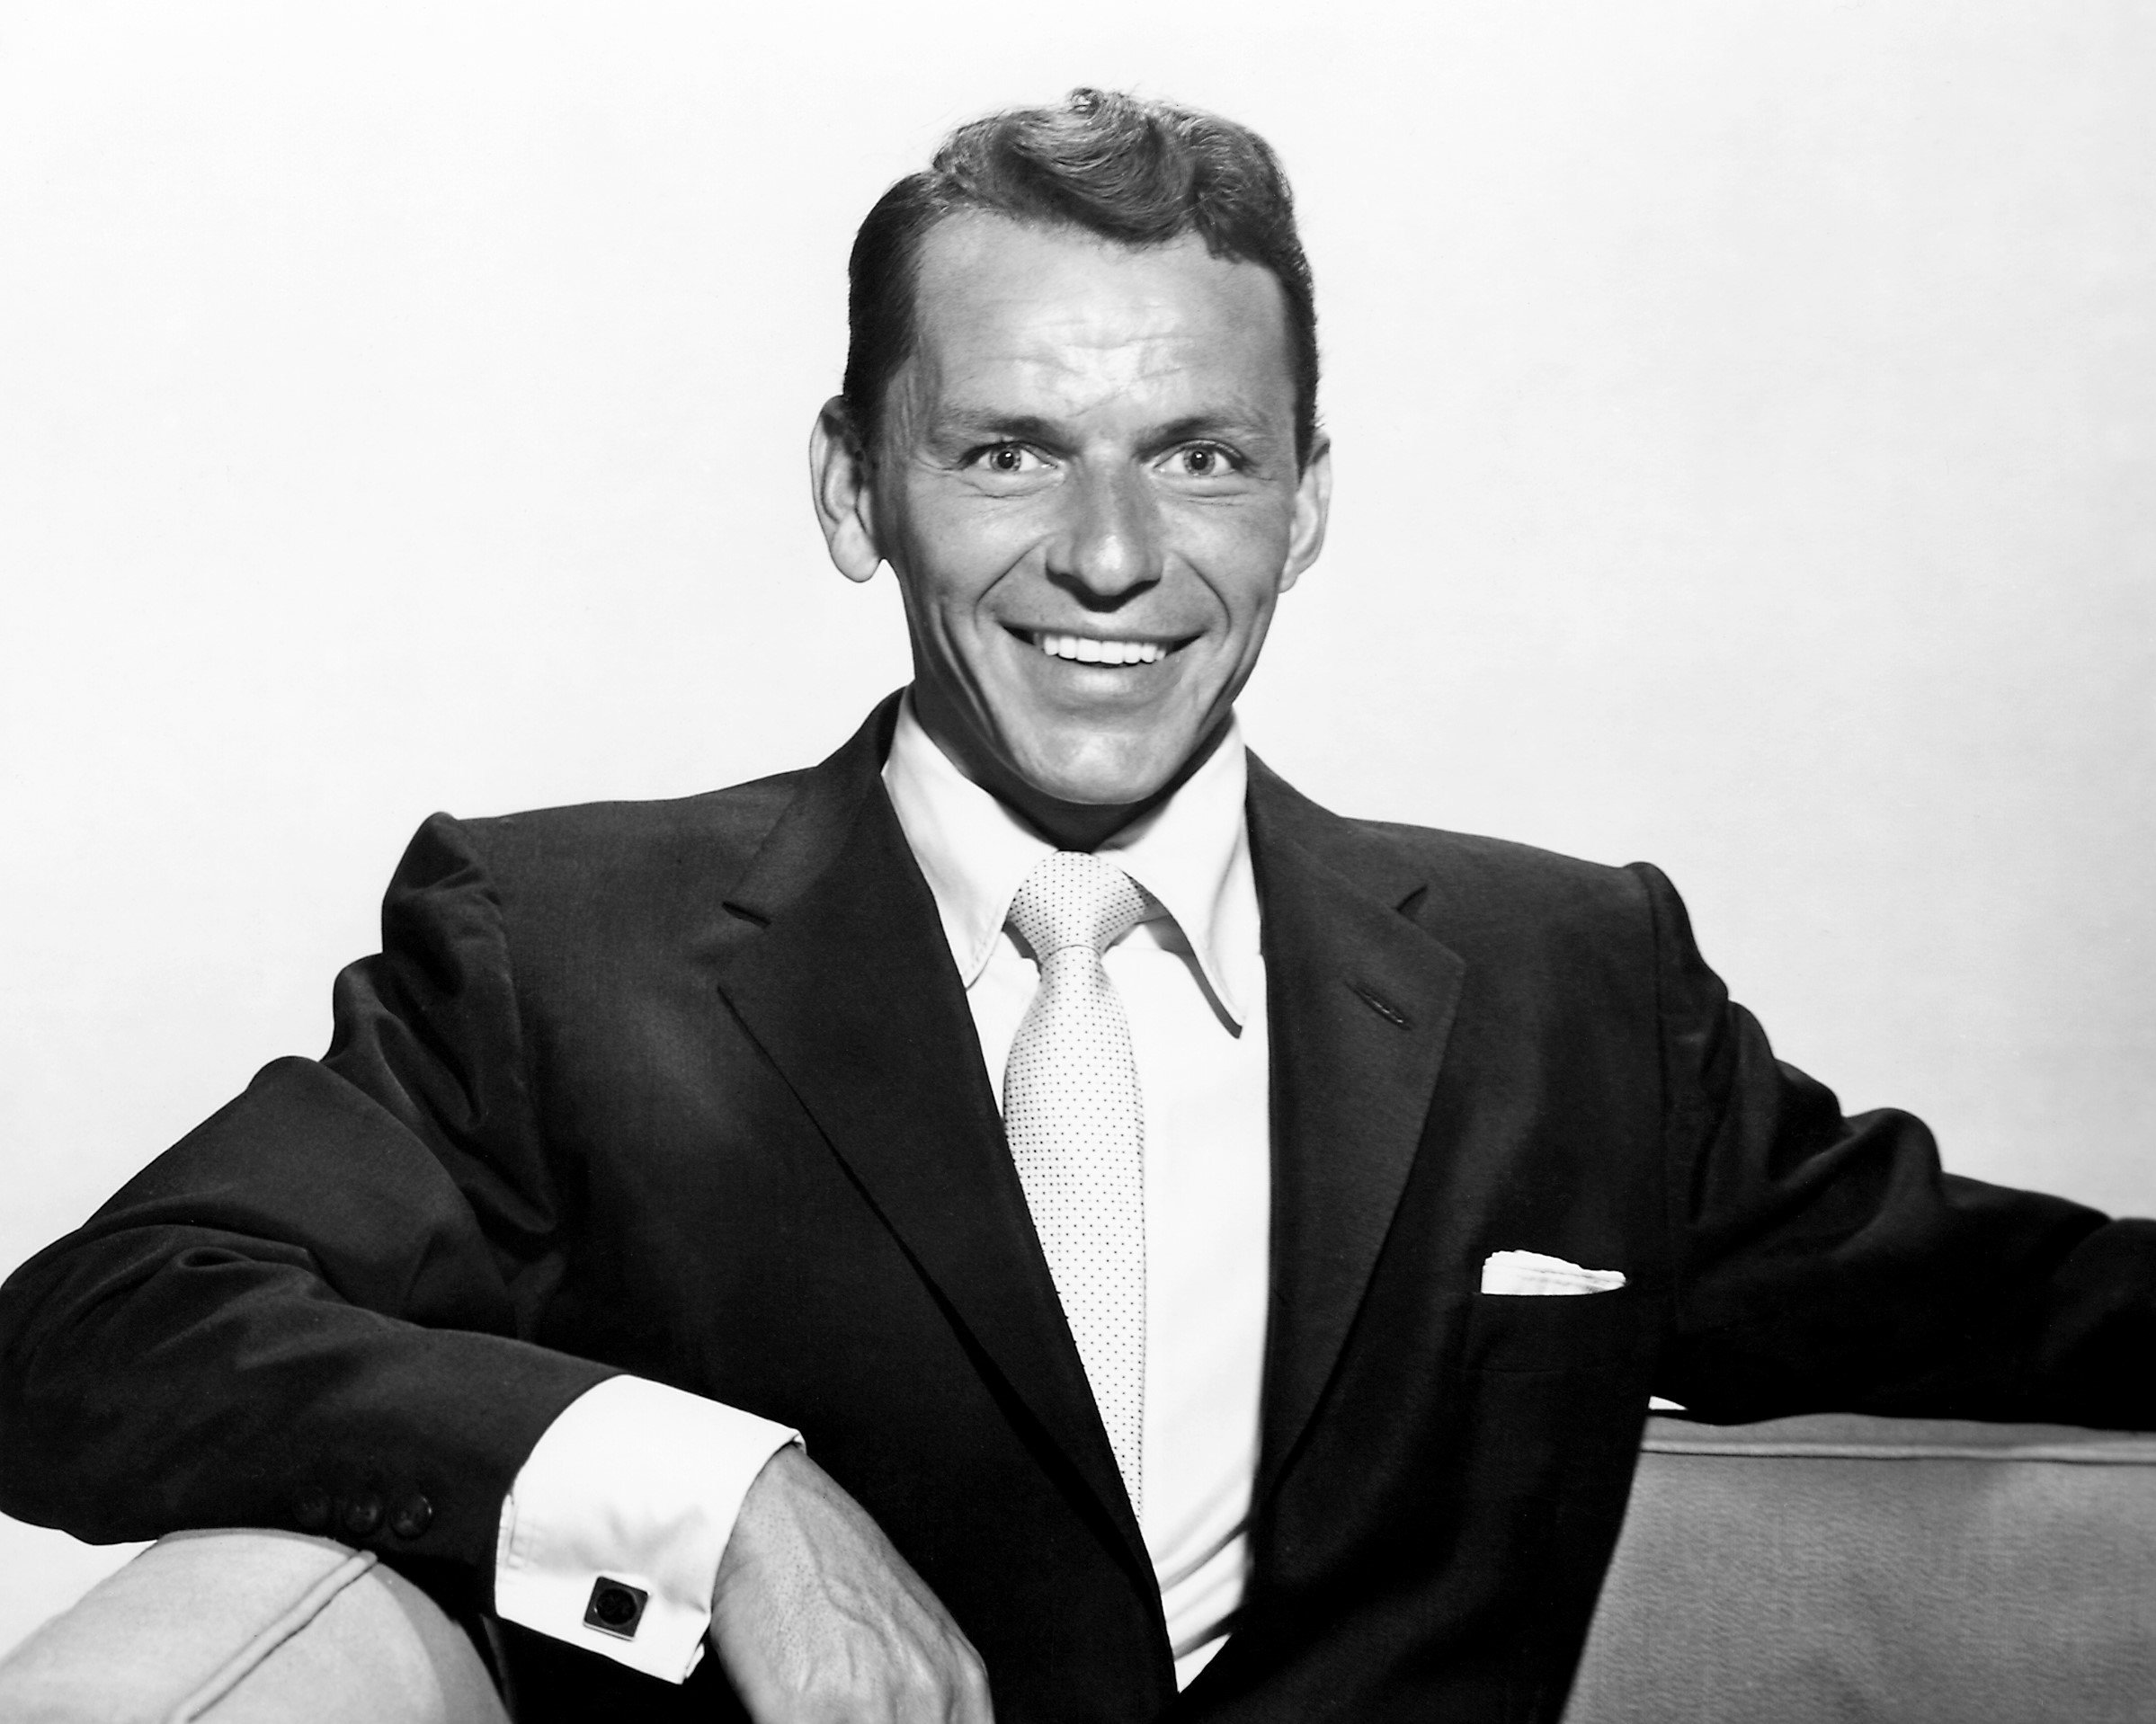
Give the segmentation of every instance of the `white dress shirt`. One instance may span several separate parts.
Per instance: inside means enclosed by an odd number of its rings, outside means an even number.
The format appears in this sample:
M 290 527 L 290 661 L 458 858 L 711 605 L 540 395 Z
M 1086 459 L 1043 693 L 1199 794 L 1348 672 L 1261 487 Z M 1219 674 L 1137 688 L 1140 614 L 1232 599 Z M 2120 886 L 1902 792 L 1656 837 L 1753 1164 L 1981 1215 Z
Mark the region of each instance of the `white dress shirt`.
M 1257 1460 L 1269 1274 L 1270 1135 L 1265 977 L 1243 805 L 1247 775 L 1240 733 L 1234 729 L 1169 801 L 1100 847 L 1146 892 L 1151 914 L 1109 947 L 1102 959 L 1128 1018 L 1144 1106 L 1147 1273 L 1143 1533 L 1159 1585 L 1180 1685 L 1187 1685 L 1224 1642 L 1246 1586 L 1248 1513 Z M 584 1395 L 542 1436 L 504 1503 L 497 1559 L 496 1607 L 501 1616 L 677 1681 L 699 1656 L 713 1582 L 734 1516 L 762 1464 L 794 1433 L 751 1415 L 639 1379 L 619 1378 Z M 902 707 L 883 777 L 905 836 L 931 890 L 999 1099 L 1006 1058 L 1039 976 L 1004 924 L 1018 885 L 1052 846 L 958 770 L 917 724 L 909 699 Z M 592 1587 L 601 1574 L 651 1592 L 636 1639 L 621 1640 L 584 1624 Z M 623 1502 L 622 1480 L 637 1481 L 634 1501 Z

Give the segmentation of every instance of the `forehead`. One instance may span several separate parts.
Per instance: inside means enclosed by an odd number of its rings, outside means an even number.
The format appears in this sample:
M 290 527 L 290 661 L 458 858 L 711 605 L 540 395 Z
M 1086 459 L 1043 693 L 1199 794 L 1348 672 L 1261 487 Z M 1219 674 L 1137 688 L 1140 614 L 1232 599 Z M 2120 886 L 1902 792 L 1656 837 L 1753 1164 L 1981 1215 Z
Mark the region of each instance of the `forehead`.
M 1082 412 L 1120 397 L 1140 398 L 1191 389 L 1238 396 L 1243 406 L 1293 411 L 1285 297 L 1276 279 L 1261 265 L 1212 256 L 1195 234 L 1157 245 L 1133 247 L 1076 228 L 1024 223 L 981 212 L 966 212 L 942 220 L 925 238 L 917 265 L 916 367 L 931 395 L 1020 392 L 1047 399 L 1033 404 Z

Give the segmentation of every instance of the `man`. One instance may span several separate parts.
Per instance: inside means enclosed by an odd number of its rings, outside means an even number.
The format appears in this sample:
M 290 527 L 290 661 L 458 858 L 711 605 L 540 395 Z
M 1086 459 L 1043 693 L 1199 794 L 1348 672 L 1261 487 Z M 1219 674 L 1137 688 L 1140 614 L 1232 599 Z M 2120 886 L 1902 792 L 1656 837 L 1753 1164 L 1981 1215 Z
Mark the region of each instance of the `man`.
M 1722 1418 L 1820 1408 L 2150 1423 L 2156 1227 L 1943 1176 L 1921 1125 L 1891 1112 L 1842 1121 L 1828 1092 L 1782 1065 L 1702 963 L 1662 876 L 1324 813 L 1244 755 L 1232 717 L 1279 595 L 1318 555 L 1330 498 L 1309 280 L 1271 156 L 1240 127 L 1085 91 L 967 128 L 873 210 L 856 245 L 847 386 L 816 425 L 814 495 L 835 563 L 857 580 L 890 563 L 904 591 L 916 678 L 822 767 L 682 803 L 571 809 L 422 829 L 385 901 L 383 953 L 343 974 L 329 1055 L 280 1062 L 5 1290 L 4 1506 L 102 1539 L 237 1522 L 334 1532 L 498 1614 L 519 1715 L 979 1720 L 1555 1718 L 1616 1533 L 1650 1391 Z

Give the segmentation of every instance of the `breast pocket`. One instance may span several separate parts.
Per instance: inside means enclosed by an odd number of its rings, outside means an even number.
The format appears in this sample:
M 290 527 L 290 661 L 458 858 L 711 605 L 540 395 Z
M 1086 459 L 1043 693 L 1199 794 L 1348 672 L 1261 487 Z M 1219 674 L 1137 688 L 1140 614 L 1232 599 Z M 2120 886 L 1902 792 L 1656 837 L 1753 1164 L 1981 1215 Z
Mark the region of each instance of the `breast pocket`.
M 1648 1303 L 1629 1287 L 1597 1293 L 1552 1295 L 1480 1293 L 1472 1294 L 1461 1363 L 1470 1372 L 1509 1373 L 1561 1373 L 1634 1367 L 1644 1349 Z

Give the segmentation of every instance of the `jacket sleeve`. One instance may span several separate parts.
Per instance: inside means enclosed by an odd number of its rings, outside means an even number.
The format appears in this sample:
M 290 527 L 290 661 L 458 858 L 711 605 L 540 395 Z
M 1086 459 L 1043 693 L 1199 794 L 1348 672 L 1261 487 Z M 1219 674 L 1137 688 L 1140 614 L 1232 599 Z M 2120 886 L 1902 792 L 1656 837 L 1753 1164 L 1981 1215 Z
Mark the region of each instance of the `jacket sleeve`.
M 450 1562 L 482 1582 L 492 1571 L 501 1506 L 521 1463 L 557 1413 L 611 1372 L 530 1341 L 561 1261 L 557 1207 L 529 1085 L 501 902 L 468 831 L 436 815 L 409 847 L 384 902 L 384 950 L 338 978 L 333 1047 L 322 1061 L 275 1061 L 234 1101 L 148 1167 L 79 1230 L 31 1260 L 0 1291 L 0 1508 L 102 1542 L 219 1524 L 298 1527 L 405 1558 Z
M 2156 1428 L 2156 1221 L 2115 1220 L 2058 1196 L 2003 1188 L 1944 1172 L 1929 1130 L 1909 1114 L 1885 1109 L 1844 1118 L 1831 1091 L 1774 1056 L 1759 1022 L 1734 1002 L 1699 955 L 1677 893 L 1655 869 L 1637 864 L 1655 919 L 1671 1231 L 1677 1268 L 1675 1324 L 1656 1386 L 1699 1417 L 1732 1422 L 1818 1409 Z

